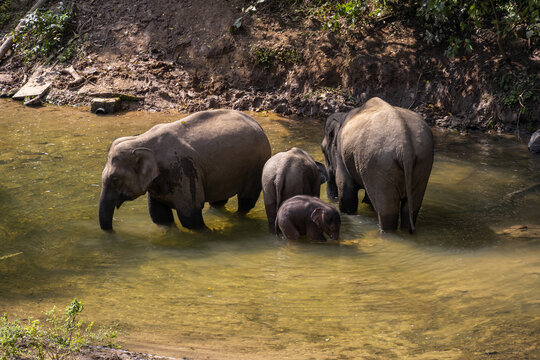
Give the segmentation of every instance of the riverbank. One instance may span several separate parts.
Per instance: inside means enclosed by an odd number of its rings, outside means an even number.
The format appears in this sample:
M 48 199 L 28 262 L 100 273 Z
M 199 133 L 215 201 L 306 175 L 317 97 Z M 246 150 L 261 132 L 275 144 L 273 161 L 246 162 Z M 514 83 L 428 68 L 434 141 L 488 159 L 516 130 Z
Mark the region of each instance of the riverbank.
M 229 108 L 251 111 L 271 111 L 288 116 L 323 118 L 337 111 L 348 111 L 376 95 L 394 104 L 421 113 L 431 125 L 466 131 L 471 130 L 530 133 L 540 126 L 540 104 L 538 100 L 540 51 L 522 42 L 507 44 L 510 62 L 498 54 L 494 34 L 487 31 L 476 35 L 472 40 L 475 52 L 451 58 L 445 56 L 443 47 L 427 46 L 422 36 L 413 25 L 382 18 L 371 26 L 345 32 L 331 32 L 304 8 L 265 6 L 250 14 L 245 11 L 248 2 L 220 0 L 140 3 L 126 4 L 120 0 L 95 0 L 82 3 L 73 3 L 75 37 L 71 59 L 65 62 L 55 60 L 24 63 L 20 56 L 10 56 L 0 64 L 0 95 L 11 96 L 37 71 L 48 72 L 51 85 L 45 101 L 55 104 L 88 106 L 95 97 L 123 96 L 122 109 L 155 111 L 174 110 L 191 112 L 212 108 Z M 241 27 L 231 32 L 231 26 L 240 18 Z M 530 88 L 537 92 L 533 96 L 523 96 Z M 53 9 L 59 2 L 50 0 L 47 5 Z M 7 33 L 10 27 L 5 25 L 2 33 Z

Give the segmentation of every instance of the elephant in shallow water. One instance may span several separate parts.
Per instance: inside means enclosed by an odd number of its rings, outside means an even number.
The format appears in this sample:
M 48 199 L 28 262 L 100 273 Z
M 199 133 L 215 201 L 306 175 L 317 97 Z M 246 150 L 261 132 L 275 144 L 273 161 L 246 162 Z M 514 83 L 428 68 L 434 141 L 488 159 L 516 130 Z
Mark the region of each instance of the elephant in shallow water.
M 332 240 L 338 240 L 340 231 L 341 221 L 340 215 L 337 209 L 333 206 L 325 203 L 317 197 L 305 195 L 297 195 L 285 201 L 279 209 L 277 215 L 275 224 L 276 232 L 282 232 L 287 239 L 296 240 L 301 236 L 306 235 L 311 239 L 317 241 L 326 241 L 324 233 L 328 234 Z
M 277 153 L 268 160 L 263 168 L 262 181 L 264 202 L 270 231 L 275 232 L 275 221 L 277 212 L 281 204 L 286 200 L 296 195 L 307 195 L 320 196 L 320 185 L 326 181 L 327 173 L 324 165 L 316 161 L 305 151 L 297 147 L 294 147 L 287 151 Z
M 432 132 L 421 116 L 409 110 L 393 106 L 378 98 L 372 98 L 361 107 L 346 113 L 337 113 L 327 119 L 322 147 L 329 175 L 327 189 L 328 197 L 339 198 L 340 211 L 351 214 L 357 212 L 358 202 L 357 190 L 364 188 L 367 196 L 364 201 L 372 204 L 377 213 L 381 231 L 396 230 L 401 215 L 401 228 L 413 232 L 430 174 L 434 157 Z
M 113 213 L 123 202 L 133 200 L 148 192 L 148 205 L 151 218 L 156 224 L 174 223 L 172 209 L 176 209 L 180 221 L 183 226 L 192 229 L 205 228 L 202 213 L 205 201 L 215 205 L 224 205 L 231 196 L 238 195 L 238 212 L 246 213 L 254 207 L 261 191 L 261 175 L 264 164 L 270 158 L 271 150 L 269 142 L 262 128 L 254 119 L 243 113 L 231 110 L 210 110 L 196 113 L 173 123 L 156 125 L 141 135 L 124 137 L 114 140 L 109 150 L 106 164 L 102 173 L 102 187 L 99 208 L 99 221 L 102 229 L 112 229 Z

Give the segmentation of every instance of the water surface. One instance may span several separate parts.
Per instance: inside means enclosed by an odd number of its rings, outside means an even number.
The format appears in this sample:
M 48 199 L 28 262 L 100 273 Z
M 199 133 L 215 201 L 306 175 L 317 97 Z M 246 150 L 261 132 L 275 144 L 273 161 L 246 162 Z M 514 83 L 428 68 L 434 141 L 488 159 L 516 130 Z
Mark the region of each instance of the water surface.
M 75 296 L 85 304 L 85 316 L 104 325 L 119 321 L 127 348 L 178 357 L 221 359 L 518 359 L 539 357 L 538 343 L 540 326 L 540 240 L 533 231 L 540 229 L 540 193 L 532 192 L 509 200 L 506 195 L 540 182 L 540 157 L 529 154 L 524 143 L 508 138 L 435 131 L 436 158 L 415 234 L 378 235 L 375 213 L 366 205 L 361 206 L 356 216 L 344 215 L 340 244 L 292 243 L 268 234 L 262 197 L 247 217 L 236 215 L 236 200 L 231 200 L 223 211 L 205 207 L 205 221 L 212 231 L 197 234 L 181 227 L 165 228 L 152 224 L 143 197 L 123 205 L 115 214 L 115 233 L 100 231 L 97 215 L 101 173 L 111 141 L 120 136 L 142 133 L 156 123 L 175 121 L 182 115 L 135 112 L 101 118 L 79 109 L 52 107 L 31 110 L 11 101 L 0 100 L 0 312 L 35 315 L 54 306 L 65 307 Z M 273 153 L 299 145 L 321 162 L 322 123 L 317 121 L 295 121 L 263 114 L 252 114 L 262 125 L 271 141 Z M 528 231 L 506 232 L 512 226 L 528 226 Z

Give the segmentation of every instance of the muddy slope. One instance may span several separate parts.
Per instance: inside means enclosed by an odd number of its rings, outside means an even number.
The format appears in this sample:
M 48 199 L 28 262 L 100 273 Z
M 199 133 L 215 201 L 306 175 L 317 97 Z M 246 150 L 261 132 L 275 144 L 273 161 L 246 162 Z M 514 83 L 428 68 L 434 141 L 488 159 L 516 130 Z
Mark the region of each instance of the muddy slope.
M 123 104 L 130 109 L 195 111 L 209 108 L 226 107 L 242 110 L 268 110 L 289 115 L 324 117 L 336 111 L 344 111 L 363 103 L 369 97 L 378 96 L 394 104 L 421 112 L 433 124 L 461 129 L 491 129 L 508 132 L 518 128 L 527 132 L 540 126 L 540 108 L 538 100 L 527 100 L 525 112 L 518 103 L 504 105 L 505 91 L 499 86 L 503 74 L 528 74 L 539 86 L 540 52 L 523 44 L 508 44 L 512 62 L 505 62 L 496 50 L 493 33 L 478 34 L 473 55 L 449 59 L 443 55 L 443 49 L 426 47 L 414 26 L 401 23 L 380 23 L 344 37 L 322 29 L 322 25 L 312 18 L 289 8 L 260 8 L 253 16 L 241 12 L 249 1 L 237 0 L 157 0 L 141 2 L 122 0 L 91 0 L 73 3 L 76 14 L 75 32 L 80 36 L 78 51 L 69 64 L 55 64 L 56 76 L 47 101 L 59 104 L 88 105 L 93 96 L 116 93 L 135 95 L 139 101 Z M 0 92 L 7 94 L 21 86 L 33 70 L 12 56 L 0 64 Z M 71 64 L 86 81 L 76 86 L 70 85 L 74 78 L 60 71 Z M 229 31 L 230 26 L 242 15 L 242 27 L 232 35 Z M 282 52 L 269 61 L 263 62 L 266 49 Z

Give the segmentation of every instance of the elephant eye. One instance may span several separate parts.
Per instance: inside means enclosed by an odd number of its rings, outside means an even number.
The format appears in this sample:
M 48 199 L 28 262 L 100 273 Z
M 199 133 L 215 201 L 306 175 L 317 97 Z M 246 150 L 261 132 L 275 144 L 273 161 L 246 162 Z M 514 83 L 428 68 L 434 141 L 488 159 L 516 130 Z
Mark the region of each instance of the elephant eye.
M 117 177 L 112 177 L 110 180 L 110 184 L 114 186 L 115 186 L 119 185 L 120 181 L 121 180 Z

